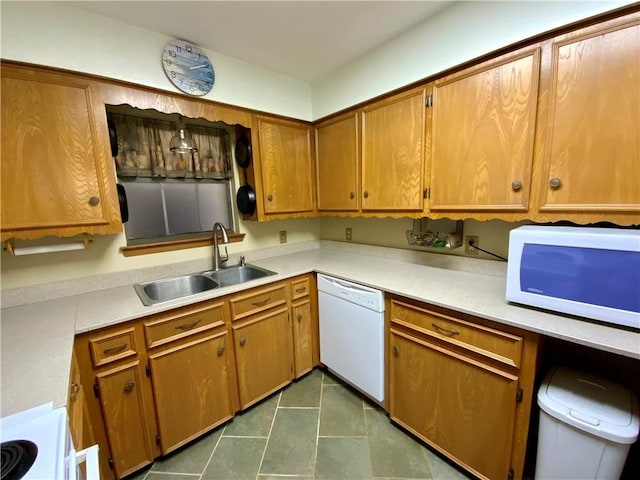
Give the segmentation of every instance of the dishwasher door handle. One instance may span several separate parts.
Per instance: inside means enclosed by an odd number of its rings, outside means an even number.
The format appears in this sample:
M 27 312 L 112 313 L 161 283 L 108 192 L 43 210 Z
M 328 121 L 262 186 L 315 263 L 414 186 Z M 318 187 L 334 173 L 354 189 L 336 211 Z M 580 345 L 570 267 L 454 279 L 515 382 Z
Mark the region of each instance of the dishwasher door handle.
M 323 279 L 330 283 L 349 290 L 360 292 L 372 293 L 373 292 L 369 289 L 350 282 L 345 283 L 334 278 L 323 277 Z

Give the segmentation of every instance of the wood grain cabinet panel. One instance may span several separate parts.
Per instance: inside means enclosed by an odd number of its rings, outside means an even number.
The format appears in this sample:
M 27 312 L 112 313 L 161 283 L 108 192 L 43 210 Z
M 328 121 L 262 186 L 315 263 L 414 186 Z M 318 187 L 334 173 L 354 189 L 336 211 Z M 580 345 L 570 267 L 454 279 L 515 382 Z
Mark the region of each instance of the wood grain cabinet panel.
M 539 339 L 537 335 L 426 304 L 390 295 L 386 304 L 388 327 L 388 407 L 391 418 L 415 434 L 437 450 L 480 478 L 487 479 L 523 478 L 523 473 L 539 346 Z
M 233 417 L 233 411 L 231 406 L 228 373 L 228 333 L 224 330 L 216 334 L 179 343 L 149 354 L 149 359 L 161 448 L 163 455 L 168 453 Z
M 154 456 L 147 434 L 147 419 L 145 415 L 144 400 L 142 392 L 142 377 L 140 363 L 136 361 L 101 372 L 96 375 L 97 388 L 99 389 L 99 399 L 103 415 L 106 433 L 112 457 L 112 464 L 117 478 L 121 478 L 153 462 Z
M 2 155 L 1 178 L 1 219 L 2 240 L 13 238 L 38 238 L 48 235 L 67 236 L 83 233 L 116 233 L 121 231 L 114 172 L 110 156 L 105 112 L 99 115 L 100 105 L 91 82 L 72 76 L 7 65 L 3 65 L 1 75 L 1 117 Z
M 392 329 L 390 339 L 392 351 L 390 412 L 393 419 L 408 428 L 442 453 L 456 460 L 475 474 L 488 479 L 507 479 L 509 474 L 514 427 L 518 379 L 516 375 L 493 368 L 447 350 L 429 342 L 422 341 Z
M 311 127 L 307 124 L 264 117 L 258 117 L 259 151 L 259 167 L 261 171 L 263 197 L 262 201 L 265 214 L 312 212 L 314 208 L 314 191 L 312 161 L 311 134 Z
M 311 370 L 314 366 L 313 355 L 313 323 L 312 314 L 311 301 L 309 298 L 297 301 L 292 304 L 294 358 L 295 378 L 300 377 Z
M 606 220 L 606 212 L 635 213 L 636 224 L 640 216 L 640 114 L 640 14 L 578 31 L 555 39 L 552 43 L 548 117 L 544 117 L 542 144 L 544 158 L 541 178 L 539 210 L 545 212 L 601 212 L 591 221 Z
M 316 126 L 315 130 L 316 140 L 316 166 L 318 211 L 358 211 L 360 194 L 359 181 L 359 143 L 358 112 L 352 112 L 347 115 L 330 120 Z
M 364 107 L 362 114 L 362 211 L 423 211 L 423 196 L 425 117 L 425 88 L 421 87 L 389 98 Z
M 433 92 L 433 109 L 430 166 L 430 209 L 434 211 L 528 211 L 534 144 L 534 136 L 540 68 L 540 50 L 537 46 L 500 57 L 435 81 Z
M 281 388 L 292 380 L 294 375 L 293 364 L 292 339 L 292 331 L 288 306 L 276 308 L 248 317 L 244 322 L 237 322 L 233 324 L 233 334 L 236 362 L 240 403 L 240 408 L 244 409 Z

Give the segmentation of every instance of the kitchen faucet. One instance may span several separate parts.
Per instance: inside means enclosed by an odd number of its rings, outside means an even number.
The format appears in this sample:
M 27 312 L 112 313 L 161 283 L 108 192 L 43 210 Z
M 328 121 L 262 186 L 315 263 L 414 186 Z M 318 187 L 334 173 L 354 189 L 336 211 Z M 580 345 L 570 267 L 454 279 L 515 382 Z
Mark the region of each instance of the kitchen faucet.
M 222 243 L 225 244 L 229 243 L 228 235 L 224 226 L 219 222 L 215 222 L 212 229 L 214 246 L 213 259 L 214 261 L 213 270 L 216 271 L 220 270 L 222 263 L 226 262 L 229 258 L 227 247 L 225 247 L 225 252 L 226 258 L 222 258 L 219 251 L 217 234 L 216 233 L 216 229 L 219 229 L 222 235 Z

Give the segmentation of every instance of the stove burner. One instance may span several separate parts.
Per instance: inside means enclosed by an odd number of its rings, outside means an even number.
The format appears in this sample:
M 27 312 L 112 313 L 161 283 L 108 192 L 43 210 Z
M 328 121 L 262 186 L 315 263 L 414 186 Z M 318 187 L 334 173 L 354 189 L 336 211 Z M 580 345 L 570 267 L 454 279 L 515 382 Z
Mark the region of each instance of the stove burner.
M 26 474 L 33 464 L 37 455 L 38 449 L 35 443 L 27 440 L 14 440 L 1 443 L 0 480 L 19 480 Z

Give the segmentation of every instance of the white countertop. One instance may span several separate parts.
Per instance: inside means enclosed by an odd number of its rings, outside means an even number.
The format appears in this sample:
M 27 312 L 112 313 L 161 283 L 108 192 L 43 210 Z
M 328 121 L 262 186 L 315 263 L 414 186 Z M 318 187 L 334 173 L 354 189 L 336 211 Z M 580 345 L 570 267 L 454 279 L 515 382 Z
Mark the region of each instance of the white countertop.
M 62 298 L 1 309 L 1 392 L 0 417 L 50 401 L 57 407 L 66 404 L 68 383 L 74 335 L 177 307 L 216 297 L 314 271 L 340 277 L 386 291 L 553 337 L 640 360 L 640 333 L 509 304 L 505 299 L 505 280 L 504 276 L 473 273 L 409 262 L 393 253 L 395 249 L 346 245 L 333 248 L 323 246 L 284 255 L 268 257 L 253 261 L 249 252 L 247 256 L 250 263 L 277 272 L 276 275 L 232 287 L 226 287 L 186 298 L 145 308 L 130 284 Z

